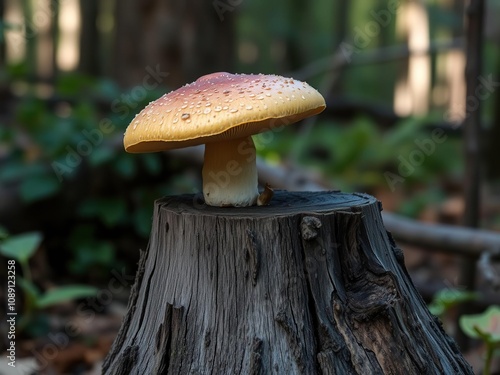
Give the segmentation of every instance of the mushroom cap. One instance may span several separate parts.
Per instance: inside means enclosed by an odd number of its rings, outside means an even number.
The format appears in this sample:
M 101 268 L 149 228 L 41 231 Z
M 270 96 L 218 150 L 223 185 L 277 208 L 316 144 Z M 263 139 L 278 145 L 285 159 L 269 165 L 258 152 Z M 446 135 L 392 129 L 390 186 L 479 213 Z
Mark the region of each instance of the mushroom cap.
M 219 142 L 225 139 L 240 138 L 293 123 L 323 111 L 326 106 L 324 99 L 319 92 L 304 82 L 275 75 L 251 74 L 234 74 L 219 72 L 203 76 L 194 82 L 169 93 L 150 103 L 138 114 L 127 128 L 124 137 L 125 150 L 132 153 L 153 152 L 193 146 L 210 142 Z

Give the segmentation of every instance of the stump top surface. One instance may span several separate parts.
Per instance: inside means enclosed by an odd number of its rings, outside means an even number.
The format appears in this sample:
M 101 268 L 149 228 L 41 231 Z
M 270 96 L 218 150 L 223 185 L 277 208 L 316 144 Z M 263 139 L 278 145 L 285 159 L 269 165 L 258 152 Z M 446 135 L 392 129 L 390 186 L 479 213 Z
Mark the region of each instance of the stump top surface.
M 209 206 L 204 203 L 202 195 L 187 194 L 172 196 L 167 196 L 156 201 L 156 205 L 160 206 L 161 208 L 179 213 L 190 213 L 199 215 L 251 217 L 265 217 L 279 215 L 287 215 L 301 213 L 322 213 L 336 211 L 351 211 L 366 205 L 372 204 L 378 201 L 372 196 L 367 194 L 355 193 L 345 193 L 338 191 L 303 192 L 275 191 L 273 198 L 268 206 L 234 207 L 219 207 Z

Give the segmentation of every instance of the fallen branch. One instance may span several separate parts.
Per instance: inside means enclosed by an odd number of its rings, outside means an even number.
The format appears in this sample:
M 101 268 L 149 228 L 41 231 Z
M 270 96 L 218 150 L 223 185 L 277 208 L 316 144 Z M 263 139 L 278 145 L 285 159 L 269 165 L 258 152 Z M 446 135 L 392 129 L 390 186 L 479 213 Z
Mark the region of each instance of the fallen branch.
M 469 257 L 479 258 L 485 250 L 497 248 L 500 246 L 500 233 L 486 230 L 466 228 L 462 227 L 440 224 L 432 224 L 424 223 L 413 220 L 391 213 L 384 213 L 383 217 L 386 228 L 391 232 L 395 239 L 404 243 L 420 246 L 427 249 Z

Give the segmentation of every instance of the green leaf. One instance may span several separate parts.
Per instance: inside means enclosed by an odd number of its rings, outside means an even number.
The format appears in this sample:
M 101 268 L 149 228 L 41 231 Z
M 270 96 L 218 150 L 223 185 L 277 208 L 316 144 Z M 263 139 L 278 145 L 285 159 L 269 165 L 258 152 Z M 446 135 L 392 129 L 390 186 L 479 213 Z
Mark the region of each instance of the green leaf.
M 93 217 L 98 216 L 100 211 L 99 208 L 99 200 L 92 198 L 88 198 L 90 199 L 85 200 L 80 206 L 77 211 L 78 215 L 82 216 L 83 217 Z
M 430 312 L 434 315 L 440 317 L 444 314 L 446 310 L 444 305 L 442 303 L 438 302 L 432 302 L 428 307 Z
M 143 154 L 142 156 L 146 169 L 149 173 L 153 175 L 157 175 L 161 170 L 162 167 L 160 158 L 158 154 L 148 153 L 150 154 Z
M 6 67 L 7 73 L 7 74 L 10 78 L 10 79 L 14 81 L 18 79 L 25 79 L 26 75 L 29 74 L 30 69 L 29 71 L 28 65 L 26 59 L 24 59 L 19 62 L 14 64 L 10 64 Z
M 88 199 L 82 204 L 78 210 L 78 214 L 84 217 L 99 217 L 105 225 L 110 226 L 115 225 L 125 217 L 126 211 L 126 204 L 121 199 L 115 198 L 106 198 L 104 199 Z
M 60 75 L 56 83 L 56 89 L 59 94 L 63 96 L 68 96 L 77 95 L 81 94 L 83 90 L 86 90 L 93 84 L 94 80 L 90 77 L 86 76 L 82 74 L 74 73 L 69 73 L 67 74 Z
M 33 176 L 40 176 L 46 174 L 47 170 L 45 166 L 40 163 L 32 163 L 28 164 L 15 160 L 8 163 L 0 169 L 0 181 L 5 182 L 12 182 L 26 177 Z
M 24 166 L 22 163 L 15 161 L 11 161 L 11 162 L 4 165 L 0 171 L 0 181 L 5 182 L 9 182 L 14 181 L 19 178 L 24 174 Z
M 436 316 L 441 317 L 451 308 L 457 305 L 457 304 L 477 299 L 478 295 L 477 293 L 465 291 L 460 290 L 451 288 L 446 288 L 437 292 L 434 296 L 432 301 L 428 307 L 431 313 Z
M 89 268 L 98 265 L 102 265 L 108 268 L 112 265 L 116 265 L 115 251 L 112 245 L 107 242 L 94 239 L 92 233 L 87 237 L 81 237 L 86 231 L 83 228 L 73 235 L 72 234 L 71 245 L 72 251 L 74 254 L 74 258 L 70 264 L 70 269 L 72 273 L 82 274 L 88 271 Z M 77 241 L 79 237 L 82 241 Z
M 136 231 L 144 238 L 148 238 L 151 230 L 152 222 L 152 218 L 153 212 L 152 205 L 147 206 L 142 206 L 134 212 L 134 222 Z
M 108 226 L 112 226 L 116 224 L 125 217 L 126 211 L 126 206 L 124 202 L 120 199 L 103 199 L 99 208 L 100 213 L 100 217 L 104 224 Z
M 18 286 L 21 288 L 24 293 L 25 298 L 24 301 L 25 305 L 24 312 L 31 312 L 36 304 L 41 294 L 39 290 L 35 284 L 23 277 L 17 277 L 16 281 Z
M 460 317 L 459 323 L 462 331 L 470 337 L 480 339 L 490 344 L 500 344 L 500 306 L 490 306 L 486 311 L 480 314 L 470 315 L 464 315 Z
M 44 308 L 75 299 L 94 296 L 98 293 L 98 289 L 93 287 L 81 285 L 67 285 L 69 286 L 60 287 L 49 290 L 41 296 L 40 296 L 36 302 L 37 308 Z
M 136 172 L 136 167 L 135 160 L 130 155 L 126 155 L 124 152 L 118 159 L 114 165 L 115 168 L 118 173 L 122 176 L 126 178 L 129 178 L 133 176 Z
M 18 286 L 22 289 L 26 296 L 34 301 L 36 301 L 40 295 L 41 294 L 39 290 L 34 283 L 30 281 L 23 277 L 17 277 L 16 281 Z
M 31 232 L 13 236 L 8 238 L 0 244 L 0 253 L 6 257 L 14 259 L 22 263 L 26 263 L 36 250 L 39 246 L 42 240 L 42 235 L 38 232 Z
M 110 99 L 108 100 L 113 100 L 121 94 L 119 86 L 113 81 L 109 79 L 101 79 L 95 83 L 95 88 L 97 92 L 97 93 L 104 97 Z
M 58 192 L 61 186 L 55 177 L 47 175 L 42 176 L 37 176 L 29 177 L 22 182 L 20 189 L 21 197 L 24 202 L 28 203 L 43 199 L 53 195 Z
M 450 288 L 446 288 L 437 292 L 434 297 L 434 301 L 436 301 L 444 305 L 445 308 L 449 308 L 457 304 L 477 299 L 478 296 L 477 293 L 465 291 Z
M 110 160 L 112 160 L 115 156 L 115 152 L 109 147 L 107 147 L 103 145 L 100 146 L 102 147 L 98 147 L 90 154 L 89 159 L 89 163 L 94 167 L 98 166 L 105 163 Z

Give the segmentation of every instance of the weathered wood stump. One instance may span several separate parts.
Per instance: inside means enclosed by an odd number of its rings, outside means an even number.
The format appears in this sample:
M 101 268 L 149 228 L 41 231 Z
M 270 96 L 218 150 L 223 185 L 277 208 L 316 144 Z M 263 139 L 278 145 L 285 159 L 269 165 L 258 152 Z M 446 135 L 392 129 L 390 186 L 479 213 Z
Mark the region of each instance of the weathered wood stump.
M 454 342 L 446 335 L 437 319 L 431 315 L 411 281 L 404 266 L 403 254 L 383 227 L 379 202 L 369 195 L 334 192 L 306 193 L 277 192 L 269 207 L 221 208 L 204 206 L 192 195 L 168 197 L 156 202 L 153 228 L 148 249 L 142 254 L 126 317 L 103 368 L 105 374 L 343 374 L 473 374 L 472 370 L 463 358 Z

